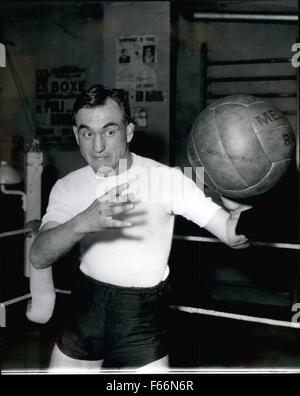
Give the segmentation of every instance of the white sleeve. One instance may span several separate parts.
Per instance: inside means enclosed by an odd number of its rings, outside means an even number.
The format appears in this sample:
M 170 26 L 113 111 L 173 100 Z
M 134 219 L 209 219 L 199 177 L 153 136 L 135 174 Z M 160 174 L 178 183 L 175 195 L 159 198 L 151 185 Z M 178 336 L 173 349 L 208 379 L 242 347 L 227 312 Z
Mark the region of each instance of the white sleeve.
M 184 175 L 180 170 L 173 168 L 171 171 L 172 176 L 171 189 L 171 201 L 170 214 L 181 215 L 203 228 L 220 208 L 220 206 L 213 202 L 210 198 L 206 197 L 203 191 L 198 187 L 194 181 Z
M 60 224 L 64 223 L 74 217 L 74 212 L 72 209 L 73 205 L 71 199 L 71 194 L 63 180 L 58 180 L 54 185 L 50 193 L 48 205 L 46 212 L 42 219 L 42 223 L 40 228 L 46 223 L 51 221 L 60 223 Z

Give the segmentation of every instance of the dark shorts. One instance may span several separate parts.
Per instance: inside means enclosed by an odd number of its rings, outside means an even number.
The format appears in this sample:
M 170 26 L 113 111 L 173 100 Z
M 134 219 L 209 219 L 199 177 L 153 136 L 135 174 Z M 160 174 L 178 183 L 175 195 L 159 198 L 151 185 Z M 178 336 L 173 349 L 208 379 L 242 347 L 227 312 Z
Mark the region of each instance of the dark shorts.
M 121 287 L 101 282 L 81 273 L 72 293 L 69 308 L 67 327 L 65 331 L 58 336 L 57 344 L 60 350 L 69 357 L 82 360 L 104 360 L 102 367 L 111 368 L 140 367 L 159 359 L 168 354 L 168 341 L 167 330 L 169 306 L 169 290 L 167 280 L 153 287 L 142 288 L 136 287 Z

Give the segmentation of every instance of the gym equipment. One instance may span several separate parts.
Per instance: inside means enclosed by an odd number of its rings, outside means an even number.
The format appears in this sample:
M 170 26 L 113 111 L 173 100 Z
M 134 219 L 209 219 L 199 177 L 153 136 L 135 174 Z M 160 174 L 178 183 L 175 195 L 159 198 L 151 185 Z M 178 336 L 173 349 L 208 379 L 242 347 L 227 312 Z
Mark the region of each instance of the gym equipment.
M 274 187 L 286 171 L 294 155 L 295 143 L 295 135 L 286 117 L 279 111 L 274 108 L 272 104 L 264 99 L 249 95 L 238 94 L 225 97 L 210 104 L 197 118 L 192 128 L 188 142 L 188 158 L 193 168 L 204 167 L 204 182 L 207 186 L 225 196 L 236 198 L 246 198 L 264 193 Z M 202 172 L 196 172 L 198 178 Z

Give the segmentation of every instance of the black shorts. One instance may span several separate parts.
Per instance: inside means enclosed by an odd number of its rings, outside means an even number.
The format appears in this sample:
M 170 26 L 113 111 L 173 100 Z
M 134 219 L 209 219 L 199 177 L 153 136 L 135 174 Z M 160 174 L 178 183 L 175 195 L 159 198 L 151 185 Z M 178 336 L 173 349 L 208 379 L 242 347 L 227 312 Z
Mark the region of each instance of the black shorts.
M 82 360 L 104 360 L 102 367 L 113 368 L 140 367 L 159 359 L 168 354 L 168 341 L 167 330 L 169 307 L 169 290 L 167 279 L 153 287 L 142 288 L 136 287 L 120 287 L 98 281 L 80 272 L 79 278 L 72 293 L 69 308 L 67 329 L 58 337 L 57 344 L 60 350 L 69 357 Z

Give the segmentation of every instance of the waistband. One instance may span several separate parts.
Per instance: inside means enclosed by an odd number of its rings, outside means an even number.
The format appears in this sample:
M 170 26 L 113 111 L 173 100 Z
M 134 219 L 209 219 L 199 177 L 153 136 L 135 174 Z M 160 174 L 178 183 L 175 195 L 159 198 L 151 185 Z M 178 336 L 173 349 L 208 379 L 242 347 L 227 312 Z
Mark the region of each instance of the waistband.
M 168 284 L 169 277 L 162 281 L 156 285 L 149 287 L 131 287 L 121 286 L 103 282 L 93 278 L 79 270 L 79 279 L 87 283 L 92 284 L 97 287 L 108 291 L 134 295 L 143 294 L 154 294 L 163 290 Z

